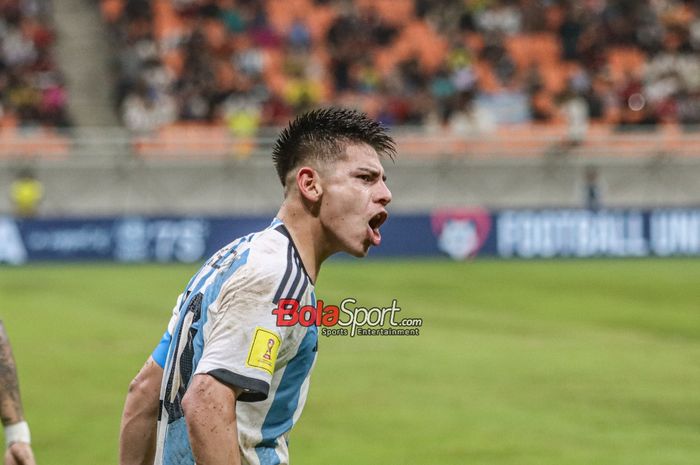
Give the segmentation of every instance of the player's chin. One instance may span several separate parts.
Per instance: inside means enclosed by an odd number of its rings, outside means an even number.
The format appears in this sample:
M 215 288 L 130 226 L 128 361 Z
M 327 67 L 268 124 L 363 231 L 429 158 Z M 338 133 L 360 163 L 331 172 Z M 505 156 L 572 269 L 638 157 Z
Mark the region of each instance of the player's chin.
M 358 246 L 348 248 L 346 251 L 349 254 L 357 258 L 362 258 L 367 256 L 371 244 L 368 239 Z

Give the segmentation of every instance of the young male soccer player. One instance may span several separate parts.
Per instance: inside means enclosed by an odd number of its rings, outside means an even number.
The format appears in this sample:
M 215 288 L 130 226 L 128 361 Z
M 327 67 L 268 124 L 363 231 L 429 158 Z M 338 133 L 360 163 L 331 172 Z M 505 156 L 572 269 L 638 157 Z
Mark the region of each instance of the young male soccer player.
M 0 416 L 4 426 L 6 449 L 4 461 L 5 465 L 35 465 L 35 461 L 30 444 L 30 433 L 29 428 L 23 417 L 23 411 L 20 396 L 16 367 L 10 343 L 3 324 L 0 320 Z
M 378 229 L 387 218 L 386 205 L 392 200 L 379 156 L 395 156 L 395 144 L 380 125 L 355 110 L 322 109 L 299 116 L 280 134 L 273 152 L 274 165 L 284 188 L 284 199 L 277 215 L 268 228 L 233 241 L 208 260 L 180 295 L 163 339 L 130 386 L 122 419 L 120 445 L 120 465 L 146 464 L 179 465 L 288 464 L 288 434 L 304 406 L 317 350 L 317 328 L 298 325 L 278 327 L 273 311 L 281 299 L 296 299 L 300 305 L 315 305 L 314 285 L 323 261 L 331 255 L 342 251 L 361 258 L 382 240 Z

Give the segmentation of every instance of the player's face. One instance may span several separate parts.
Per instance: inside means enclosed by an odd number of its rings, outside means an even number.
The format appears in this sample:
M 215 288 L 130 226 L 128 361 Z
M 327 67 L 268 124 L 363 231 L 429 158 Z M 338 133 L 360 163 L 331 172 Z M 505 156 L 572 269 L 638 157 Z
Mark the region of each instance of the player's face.
M 385 183 L 386 177 L 377 153 L 370 145 L 349 145 L 346 150 L 346 157 L 336 161 L 329 165 L 323 176 L 323 193 L 319 215 L 326 238 L 332 252 L 343 251 L 358 257 L 365 256 L 371 245 L 378 246 L 381 241 L 380 227 L 388 217 L 385 207 L 391 201 L 392 195 Z

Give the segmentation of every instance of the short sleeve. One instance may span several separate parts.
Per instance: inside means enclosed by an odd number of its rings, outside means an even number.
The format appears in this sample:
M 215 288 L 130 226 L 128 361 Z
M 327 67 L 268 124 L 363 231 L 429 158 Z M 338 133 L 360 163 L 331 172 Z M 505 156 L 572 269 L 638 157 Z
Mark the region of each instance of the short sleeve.
M 151 355 L 155 362 L 162 368 L 164 368 L 172 336 L 179 314 L 179 307 L 180 307 L 183 295 L 181 293 L 174 307 L 172 313 L 168 326 L 160 341 Z
M 194 373 L 205 373 L 230 386 L 239 389 L 238 400 L 250 402 L 265 400 L 268 395 L 279 349 L 283 342 L 284 335 L 276 325 L 276 316 L 271 312 L 274 308 L 273 299 L 274 292 L 278 285 L 278 275 L 274 273 L 264 274 L 255 273 L 249 268 L 239 274 L 230 282 L 225 283 L 218 299 L 208 308 L 208 321 L 205 326 L 202 356 Z
M 164 368 L 171 339 L 172 338 L 171 333 L 166 330 L 161 339 L 159 343 L 156 347 L 151 356 L 156 363 L 162 368 Z

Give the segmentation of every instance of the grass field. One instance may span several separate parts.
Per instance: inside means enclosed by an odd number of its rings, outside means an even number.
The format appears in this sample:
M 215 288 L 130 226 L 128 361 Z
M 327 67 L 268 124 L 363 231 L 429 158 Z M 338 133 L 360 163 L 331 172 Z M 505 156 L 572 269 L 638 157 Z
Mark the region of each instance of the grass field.
M 478 262 L 409 261 L 381 262 L 334 261 L 323 268 L 316 294 L 330 304 L 352 295 L 363 306 L 386 306 L 396 297 L 404 317 L 424 318 L 420 336 L 322 338 L 319 344 L 319 356 L 306 409 L 291 437 L 292 463 L 299 465 L 357 464 L 632 465 L 696 465 L 700 457 L 700 260 Z M 18 362 L 26 412 L 31 425 L 39 465 L 99 465 L 116 463 L 118 427 L 126 386 L 161 336 L 174 300 L 195 268 L 188 266 L 63 265 L 0 269 L 1 316 L 9 332 Z

